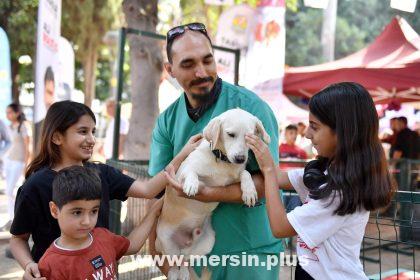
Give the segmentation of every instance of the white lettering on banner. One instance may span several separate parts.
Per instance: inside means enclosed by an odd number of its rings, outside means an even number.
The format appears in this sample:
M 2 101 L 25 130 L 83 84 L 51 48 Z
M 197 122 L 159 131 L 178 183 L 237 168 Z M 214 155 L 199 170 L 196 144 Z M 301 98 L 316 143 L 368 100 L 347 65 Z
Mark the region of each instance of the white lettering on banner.
M 146 264 L 149 265 L 162 266 L 166 260 L 170 266 L 224 266 L 230 266 L 235 267 L 239 266 L 250 267 L 266 267 L 267 271 L 279 266 L 296 266 L 299 258 L 300 265 L 304 266 L 307 265 L 308 261 L 305 257 L 301 258 L 296 255 L 292 255 L 281 253 L 277 255 L 265 255 L 262 259 L 260 255 L 248 254 L 242 251 L 241 255 L 210 255 L 206 256 L 196 255 L 192 255 L 184 259 L 184 256 L 172 255 L 159 255 L 155 256 L 147 255 L 143 255 L 131 256 L 131 261 L 139 263 L 140 266 Z

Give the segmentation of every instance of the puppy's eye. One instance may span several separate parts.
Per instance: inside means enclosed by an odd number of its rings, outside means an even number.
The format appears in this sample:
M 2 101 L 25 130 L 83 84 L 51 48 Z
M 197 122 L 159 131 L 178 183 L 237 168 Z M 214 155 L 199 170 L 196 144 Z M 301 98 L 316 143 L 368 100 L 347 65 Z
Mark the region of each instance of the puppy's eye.
M 232 138 L 236 137 L 235 136 L 235 134 L 233 133 L 227 132 L 227 135 Z

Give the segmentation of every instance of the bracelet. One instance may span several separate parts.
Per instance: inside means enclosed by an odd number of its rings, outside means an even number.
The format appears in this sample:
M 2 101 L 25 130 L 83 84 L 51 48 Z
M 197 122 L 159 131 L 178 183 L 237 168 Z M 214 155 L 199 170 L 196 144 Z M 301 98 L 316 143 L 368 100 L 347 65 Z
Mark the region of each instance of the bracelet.
M 25 272 L 27 267 L 27 266 L 32 263 L 36 263 L 32 260 L 28 262 L 27 262 L 24 267 Z

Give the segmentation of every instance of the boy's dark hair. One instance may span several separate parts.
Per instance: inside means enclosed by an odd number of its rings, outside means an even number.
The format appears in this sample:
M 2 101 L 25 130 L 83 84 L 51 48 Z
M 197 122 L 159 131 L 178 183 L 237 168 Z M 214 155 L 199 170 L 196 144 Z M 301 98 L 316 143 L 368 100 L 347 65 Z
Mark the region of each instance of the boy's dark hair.
M 79 200 L 92 200 L 101 199 L 101 181 L 97 171 L 95 169 L 81 166 L 72 166 L 63 169 L 58 172 L 52 184 L 52 200 L 58 207 L 60 209 L 66 204 L 72 201 Z
M 291 124 L 289 125 L 284 129 L 289 130 L 293 130 L 297 131 L 298 129 L 296 125 Z

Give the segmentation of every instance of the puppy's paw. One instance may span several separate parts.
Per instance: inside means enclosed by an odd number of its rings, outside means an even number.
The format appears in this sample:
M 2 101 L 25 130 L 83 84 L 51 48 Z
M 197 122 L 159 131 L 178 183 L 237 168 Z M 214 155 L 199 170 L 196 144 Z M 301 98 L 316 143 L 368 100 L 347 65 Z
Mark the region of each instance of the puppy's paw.
M 248 171 L 244 170 L 241 174 L 241 183 L 242 199 L 246 205 L 250 207 L 255 205 L 258 199 L 258 195 L 250 173 Z
M 179 279 L 182 280 L 190 280 L 190 276 L 189 271 L 187 266 L 181 266 L 180 268 L 179 275 Z
M 195 176 L 189 176 L 185 179 L 183 187 L 183 192 L 189 196 L 193 196 L 197 194 L 198 192 L 199 186 L 199 182 L 197 177 Z
M 249 189 L 242 190 L 242 199 L 245 204 L 250 207 L 253 206 L 254 206 L 258 199 L 258 195 L 256 190 L 254 189 L 256 188 L 247 188 Z

